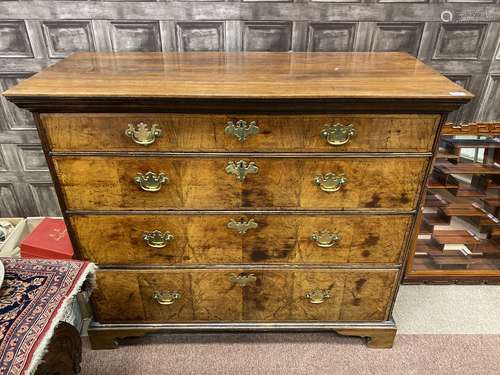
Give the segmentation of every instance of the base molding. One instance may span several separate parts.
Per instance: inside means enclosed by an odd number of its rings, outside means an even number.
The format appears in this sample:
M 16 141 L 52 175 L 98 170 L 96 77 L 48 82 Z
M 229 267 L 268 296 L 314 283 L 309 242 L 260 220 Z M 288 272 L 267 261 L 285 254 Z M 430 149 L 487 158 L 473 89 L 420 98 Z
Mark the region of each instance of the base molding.
M 338 334 L 345 336 L 357 336 L 366 339 L 366 343 L 369 348 L 385 349 L 389 349 L 393 347 L 393 345 L 397 330 L 395 326 L 394 328 L 372 329 L 339 329 L 334 331 Z
M 270 323 L 262 322 L 247 322 L 243 323 L 227 322 L 170 323 L 166 324 L 105 324 L 93 322 L 88 329 L 88 334 L 92 349 L 96 350 L 117 348 L 121 339 L 144 336 L 148 334 L 159 333 L 214 333 L 231 332 L 235 333 L 248 332 L 312 332 L 331 331 L 343 336 L 355 336 L 367 339 L 367 346 L 371 348 L 392 348 L 397 329 L 393 319 L 382 322 L 274 322 Z

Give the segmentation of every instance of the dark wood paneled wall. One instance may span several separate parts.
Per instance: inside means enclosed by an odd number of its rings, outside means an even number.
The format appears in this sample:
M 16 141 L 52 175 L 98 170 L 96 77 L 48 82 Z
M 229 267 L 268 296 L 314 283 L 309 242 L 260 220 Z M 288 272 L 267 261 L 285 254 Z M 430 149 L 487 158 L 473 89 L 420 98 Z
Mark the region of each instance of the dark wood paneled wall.
M 184 1 L 180 2 L 160 1 L 48 1 L 0 1 L 0 90 L 6 88 L 75 51 L 191 51 L 196 50 L 257 51 L 406 51 L 418 57 L 477 95 L 476 99 L 451 116 L 453 122 L 491 121 L 500 119 L 500 0 L 444 0 L 315 1 Z M 0 96 L 0 216 L 53 215 L 60 213 L 32 118 L 28 113 L 17 109 Z

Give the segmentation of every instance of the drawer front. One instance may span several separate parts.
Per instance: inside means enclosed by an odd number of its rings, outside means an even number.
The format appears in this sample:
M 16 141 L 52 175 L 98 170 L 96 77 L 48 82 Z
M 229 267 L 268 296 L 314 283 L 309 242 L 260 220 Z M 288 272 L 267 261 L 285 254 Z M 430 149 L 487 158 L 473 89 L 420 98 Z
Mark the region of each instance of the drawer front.
M 124 270 L 106 270 L 97 272 L 97 287 L 92 296 L 96 321 L 102 322 L 161 322 L 184 321 L 277 321 L 303 320 L 308 321 L 322 320 L 331 321 L 380 321 L 388 318 L 388 311 L 396 283 L 397 270 L 295 270 L 265 269 L 238 270 L 206 269 L 202 270 L 144 270 L 140 271 Z
M 175 209 L 237 209 L 244 208 L 263 209 L 272 208 L 295 209 L 362 209 L 385 210 L 389 209 L 407 211 L 415 208 L 428 160 L 427 158 L 271 158 L 249 157 L 242 160 L 246 163 L 239 163 L 240 157 L 121 157 L 74 157 L 60 156 L 53 159 L 68 210 L 152 210 Z
M 142 114 L 42 114 L 41 121 L 48 138 L 50 150 L 57 151 L 87 150 L 92 151 L 192 151 L 218 152 L 239 151 L 286 152 L 425 152 L 431 151 L 438 127 L 440 115 L 322 115 L 310 116 L 200 115 Z M 148 143 L 147 147 L 141 143 Z
M 69 216 L 75 230 L 81 254 L 85 259 L 102 264 L 225 264 L 248 263 L 342 263 L 400 263 L 402 249 L 412 220 L 410 215 L 268 215 L 258 214 L 245 215 L 109 215 Z

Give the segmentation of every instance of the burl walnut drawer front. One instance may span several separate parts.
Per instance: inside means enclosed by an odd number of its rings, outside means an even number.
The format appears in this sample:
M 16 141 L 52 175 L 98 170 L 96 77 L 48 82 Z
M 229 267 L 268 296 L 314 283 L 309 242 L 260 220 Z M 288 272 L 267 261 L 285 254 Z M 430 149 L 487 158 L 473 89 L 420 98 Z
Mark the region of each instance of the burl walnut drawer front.
M 277 269 L 257 270 L 207 270 L 121 271 L 117 270 L 101 271 L 97 273 L 97 287 L 92 297 L 95 308 L 95 319 L 100 322 L 127 322 L 212 321 L 288 321 L 293 320 L 358 321 L 380 321 L 388 318 L 388 310 L 396 283 L 397 270 L 281 270 Z
M 438 126 L 440 115 L 352 115 L 348 116 L 330 115 L 295 116 L 229 115 L 131 114 L 45 114 L 40 117 L 48 139 L 50 150 L 57 151 L 85 150 L 92 151 L 137 151 L 152 150 L 156 151 L 213 152 L 242 151 L 278 152 L 306 151 L 311 152 L 430 152 Z
M 399 263 L 407 232 L 412 221 L 410 215 L 267 215 L 260 214 L 245 215 L 137 215 L 69 216 L 75 230 L 81 254 L 84 258 L 100 264 L 223 264 L 248 263 Z
M 305 209 L 371 209 L 376 210 L 391 209 L 405 211 L 414 209 L 427 165 L 428 158 L 312 158 L 218 157 L 64 157 L 53 157 L 53 161 L 68 210 L 152 210 L 175 209 L 235 209 L 248 208 L 261 209 L 272 208 Z

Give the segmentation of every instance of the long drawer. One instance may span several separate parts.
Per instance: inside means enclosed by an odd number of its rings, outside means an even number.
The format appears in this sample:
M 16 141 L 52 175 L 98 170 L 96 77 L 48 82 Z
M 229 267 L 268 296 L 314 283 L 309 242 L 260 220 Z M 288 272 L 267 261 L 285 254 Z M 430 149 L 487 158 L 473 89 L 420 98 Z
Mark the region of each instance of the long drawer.
M 432 147 L 439 123 L 439 115 L 339 115 L 289 116 L 235 115 L 133 114 L 41 114 L 41 122 L 47 136 L 50 149 L 56 151 L 88 150 L 93 151 L 141 151 L 145 150 L 195 152 L 231 152 L 245 151 L 270 152 L 430 152 Z
M 97 288 L 92 295 L 96 322 L 161 322 L 184 321 L 280 321 L 300 320 L 311 321 L 317 320 L 332 321 L 379 321 L 388 319 L 388 312 L 396 284 L 397 270 L 313 270 L 253 269 L 249 270 L 235 269 L 201 269 L 195 270 L 104 270 L 97 272 Z
M 275 264 L 298 263 L 339 264 L 364 263 L 399 264 L 406 237 L 412 222 L 410 215 L 275 215 L 258 214 L 208 215 L 190 214 L 174 215 L 78 215 L 70 216 L 81 254 L 85 259 L 102 264 L 213 264 L 268 263 Z
M 243 208 L 262 209 L 360 209 L 409 211 L 415 208 L 428 160 L 420 157 L 391 158 L 369 157 L 362 158 L 308 157 L 263 157 L 251 156 L 245 158 L 225 156 L 220 157 L 116 156 L 60 156 L 52 157 L 68 210 L 153 210 L 176 209 L 239 209 Z

